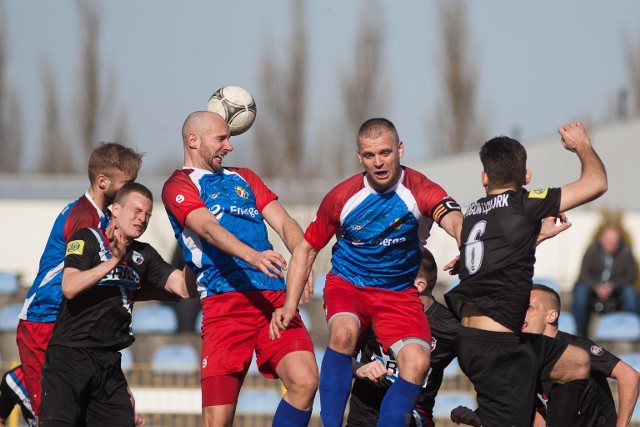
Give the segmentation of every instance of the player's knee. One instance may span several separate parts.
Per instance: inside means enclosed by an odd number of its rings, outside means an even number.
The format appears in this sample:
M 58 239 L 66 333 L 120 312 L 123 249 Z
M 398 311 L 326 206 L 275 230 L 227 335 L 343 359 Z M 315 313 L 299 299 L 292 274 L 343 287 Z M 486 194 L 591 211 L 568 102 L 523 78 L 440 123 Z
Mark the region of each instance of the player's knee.
M 354 351 L 358 336 L 358 332 L 348 327 L 337 327 L 332 329 L 330 339 L 329 347 L 335 351 L 341 353 L 345 354 L 349 354 Z
M 397 360 L 399 364 L 400 376 L 406 380 L 413 383 L 421 383 L 425 378 L 430 365 L 430 353 L 428 349 L 419 345 L 411 345 L 403 348 L 398 354 Z

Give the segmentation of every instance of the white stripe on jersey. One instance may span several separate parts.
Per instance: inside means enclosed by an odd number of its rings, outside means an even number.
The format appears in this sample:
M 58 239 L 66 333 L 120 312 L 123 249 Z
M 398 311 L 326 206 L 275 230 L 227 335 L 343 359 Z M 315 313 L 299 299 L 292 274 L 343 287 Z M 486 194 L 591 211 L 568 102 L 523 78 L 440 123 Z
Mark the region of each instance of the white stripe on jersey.
M 7 383 L 11 390 L 13 390 L 23 403 L 26 408 L 31 412 L 33 412 L 30 402 L 29 397 L 25 395 L 25 394 L 18 383 L 16 383 L 12 375 L 7 375 L 6 379 Z
M 39 285 L 38 288 L 48 285 L 51 280 L 55 278 L 63 269 L 64 265 L 64 260 L 56 266 L 47 273 L 42 281 Z M 19 314 L 19 319 L 27 320 L 27 313 L 30 305 L 33 300 L 37 294 L 37 290 L 31 297 L 26 299 L 21 310 Z

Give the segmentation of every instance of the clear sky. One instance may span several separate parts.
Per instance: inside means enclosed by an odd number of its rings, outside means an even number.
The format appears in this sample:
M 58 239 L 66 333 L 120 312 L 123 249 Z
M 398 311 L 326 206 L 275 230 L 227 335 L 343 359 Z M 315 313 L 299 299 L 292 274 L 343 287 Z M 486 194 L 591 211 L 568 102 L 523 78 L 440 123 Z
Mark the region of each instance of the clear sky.
M 210 93 L 224 85 L 240 85 L 253 92 L 260 110 L 269 107 L 261 103 L 258 73 L 265 46 L 270 44 L 278 56 L 283 56 L 290 28 L 290 0 L 254 0 L 232 1 L 208 0 L 106 0 L 97 2 L 102 24 L 100 48 L 105 80 L 112 77 L 117 89 L 109 93 L 108 101 L 116 112 L 126 109 L 131 141 L 125 141 L 147 153 L 143 173 L 169 173 L 159 166 L 181 165 L 180 125 L 191 111 L 205 108 Z M 533 2 L 497 0 L 480 0 L 468 4 L 473 54 L 480 68 L 480 109 L 490 134 L 508 134 L 517 126 L 524 141 L 553 133 L 563 122 L 589 115 L 595 123 L 606 121 L 618 91 L 628 83 L 622 42 L 625 31 L 634 41 L 640 38 L 640 2 L 630 0 L 608 1 L 579 1 L 541 0 Z M 64 116 L 74 115 L 73 103 L 79 74 L 80 28 L 75 0 L 1 0 L 8 37 L 7 56 L 8 82 L 20 95 L 26 131 L 24 169 L 33 170 L 43 129 L 41 65 L 50 67 L 58 84 Z M 424 159 L 429 154 L 427 126 L 438 98 L 439 30 L 435 0 L 383 0 L 385 45 L 384 72 L 389 87 L 387 116 L 395 122 L 405 144 L 408 162 Z M 342 111 L 338 75 L 349 63 L 360 13 L 368 0 L 309 0 L 305 2 L 309 45 L 308 144 L 312 144 L 322 132 L 331 136 L 330 123 L 335 123 Z M 234 138 L 236 148 L 229 163 L 241 164 L 249 146 L 250 133 Z

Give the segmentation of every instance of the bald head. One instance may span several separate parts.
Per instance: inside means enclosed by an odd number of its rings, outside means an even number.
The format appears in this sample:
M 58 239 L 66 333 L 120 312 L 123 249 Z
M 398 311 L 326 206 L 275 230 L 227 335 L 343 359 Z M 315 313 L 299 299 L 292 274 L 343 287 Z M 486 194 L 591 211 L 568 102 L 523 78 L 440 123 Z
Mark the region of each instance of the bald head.
M 190 114 L 182 125 L 182 133 L 184 152 L 184 165 L 188 167 L 193 167 L 215 171 L 221 170 L 223 157 L 234 148 L 229 143 L 230 134 L 228 126 L 225 120 L 218 114 L 206 111 L 198 111 Z
M 219 115 L 215 113 L 206 111 L 197 111 L 190 114 L 183 123 L 182 130 L 182 135 L 183 141 L 186 145 L 190 134 L 201 135 L 211 126 L 212 122 L 218 122 L 217 124 L 225 123 L 223 118 Z

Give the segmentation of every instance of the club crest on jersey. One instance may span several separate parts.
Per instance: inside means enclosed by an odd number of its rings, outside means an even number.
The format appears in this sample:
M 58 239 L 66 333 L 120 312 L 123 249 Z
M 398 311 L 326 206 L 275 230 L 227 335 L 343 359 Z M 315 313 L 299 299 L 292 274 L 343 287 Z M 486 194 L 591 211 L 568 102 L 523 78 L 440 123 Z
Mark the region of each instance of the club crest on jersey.
M 132 261 L 136 264 L 141 265 L 144 261 L 144 257 L 138 252 L 137 251 L 133 251 L 132 256 Z
M 75 241 L 70 241 L 67 245 L 65 256 L 73 254 L 76 255 L 82 255 L 83 253 L 84 243 L 86 243 L 82 240 L 73 240 Z
M 248 199 L 249 195 L 247 191 L 242 187 L 240 186 L 236 186 L 235 188 L 236 194 L 240 197 L 245 198 L 243 199 Z
M 603 348 L 596 345 L 594 345 L 590 347 L 590 349 L 591 353 L 596 356 L 601 356 L 604 354 L 604 350 Z
M 403 218 L 396 218 L 390 225 L 390 227 L 396 230 L 399 230 L 402 226 L 404 222 Z
M 185 199 L 184 195 L 180 194 L 178 194 L 175 199 L 176 203 L 180 204 L 181 203 L 185 200 Z
M 545 189 L 536 189 L 532 191 L 529 192 L 529 198 L 535 198 L 542 199 L 546 198 L 548 192 L 548 188 L 543 188 Z

